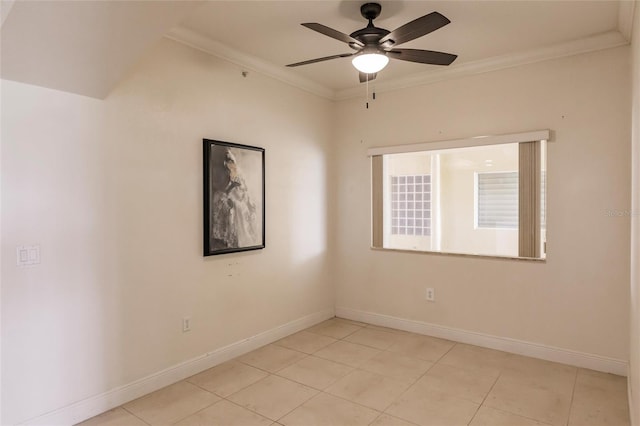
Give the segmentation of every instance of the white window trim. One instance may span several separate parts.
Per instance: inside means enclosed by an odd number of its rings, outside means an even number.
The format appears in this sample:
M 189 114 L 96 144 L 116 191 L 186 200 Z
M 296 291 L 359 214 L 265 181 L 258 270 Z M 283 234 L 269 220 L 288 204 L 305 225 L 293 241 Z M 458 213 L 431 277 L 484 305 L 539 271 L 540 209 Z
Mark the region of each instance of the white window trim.
M 368 157 L 394 154 L 427 151 L 478 146 L 504 144 L 528 142 L 531 141 L 548 141 L 550 138 L 550 130 L 547 129 L 521 133 L 485 136 L 480 136 L 469 138 L 444 141 L 437 141 L 414 144 L 382 147 L 374 147 L 367 150 Z

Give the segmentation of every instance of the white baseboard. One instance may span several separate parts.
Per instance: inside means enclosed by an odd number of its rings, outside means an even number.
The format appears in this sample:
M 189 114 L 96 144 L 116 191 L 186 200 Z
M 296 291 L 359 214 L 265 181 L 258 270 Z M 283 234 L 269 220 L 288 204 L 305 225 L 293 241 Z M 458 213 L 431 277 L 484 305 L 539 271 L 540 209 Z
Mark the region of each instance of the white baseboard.
M 431 336 L 450 340 L 527 356 L 571 365 L 623 376 L 627 375 L 628 365 L 627 361 L 585 353 L 529 342 L 447 327 L 414 320 L 410 320 L 396 317 L 341 307 L 336 307 L 336 316 L 343 318 L 367 323 Z
M 59 425 L 70 426 L 147 394 L 177 382 L 212 367 L 321 322 L 334 316 L 334 309 L 328 309 L 298 319 L 242 340 L 191 359 L 130 383 L 89 398 L 77 402 L 21 423 L 27 425 L 42 425 L 50 426 Z

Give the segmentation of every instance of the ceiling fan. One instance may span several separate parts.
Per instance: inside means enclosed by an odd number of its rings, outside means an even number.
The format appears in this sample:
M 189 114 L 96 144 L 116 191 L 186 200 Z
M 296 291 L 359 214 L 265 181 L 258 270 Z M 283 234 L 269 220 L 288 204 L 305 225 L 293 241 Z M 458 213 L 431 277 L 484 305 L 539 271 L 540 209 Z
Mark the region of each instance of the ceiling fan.
M 367 26 L 348 35 L 336 30 L 318 23 L 305 23 L 301 25 L 327 36 L 348 44 L 356 52 L 340 54 L 308 60 L 286 65 L 290 67 L 295 67 L 333 59 L 353 56 L 352 63 L 359 72 L 360 82 L 370 81 L 376 78 L 377 72 L 381 71 L 389 62 L 389 58 L 426 64 L 443 65 L 450 65 L 458 56 L 453 54 L 428 50 L 395 48 L 395 46 L 405 43 L 430 33 L 450 23 L 449 19 L 437 12 L 433 12 L 412 21 L 392 31 L 374 26 L 373 22 L 380 14 L 382 7 L 377 3 L 366 3 L 361 6 L 360 10 L 363 17 L 369 21 Z

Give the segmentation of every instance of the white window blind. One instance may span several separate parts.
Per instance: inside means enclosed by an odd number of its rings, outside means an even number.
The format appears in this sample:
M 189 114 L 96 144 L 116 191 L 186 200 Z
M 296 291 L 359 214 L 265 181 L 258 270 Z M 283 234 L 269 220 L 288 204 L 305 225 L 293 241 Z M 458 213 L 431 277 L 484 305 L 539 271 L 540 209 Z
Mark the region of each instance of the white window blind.
M 493 173 L 477 173 L 477 228 L 495 228 L 518 229 L 518 172 L 497 172 Z

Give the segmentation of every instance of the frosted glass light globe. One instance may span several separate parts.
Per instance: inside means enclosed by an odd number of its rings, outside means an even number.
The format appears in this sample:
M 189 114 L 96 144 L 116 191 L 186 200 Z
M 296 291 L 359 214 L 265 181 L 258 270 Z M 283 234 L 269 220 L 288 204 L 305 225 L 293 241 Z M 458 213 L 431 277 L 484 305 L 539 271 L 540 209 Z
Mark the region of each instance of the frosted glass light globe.
M 389 63 L 389 58 L 385 55 L 377 53 L 368 53 L 355 56 L 352 61 L 353 66 L 359 71 L 363 73 L 370 74 L 376 73 L 382 70 Z

